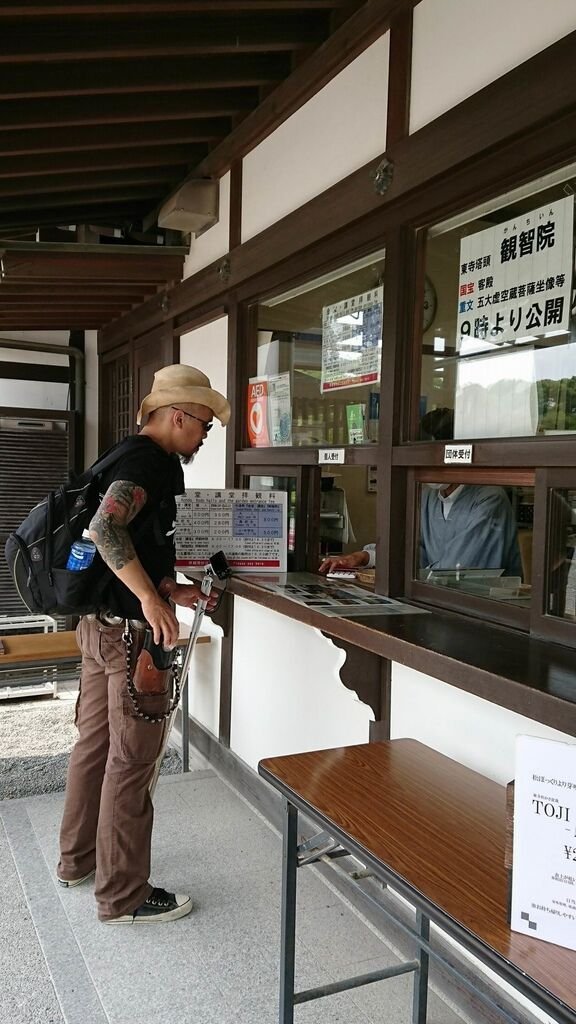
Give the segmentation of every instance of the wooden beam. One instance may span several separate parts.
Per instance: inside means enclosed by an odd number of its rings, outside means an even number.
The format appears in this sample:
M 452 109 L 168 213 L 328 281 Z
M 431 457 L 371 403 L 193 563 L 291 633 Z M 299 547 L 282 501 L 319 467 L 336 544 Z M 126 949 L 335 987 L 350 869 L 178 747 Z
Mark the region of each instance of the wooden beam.
M 129 95 L 101 95 L 97 102 L 88 100 L 84 97 L 70 96 L 61 96 L 56 104 L 53 99 L 36 98 L 32 99 L 8 100 L 3 104 L 0 131 L 15 129 L 63 128 L 72 126 L 121 124 L 166 121 L 196 118 L 232 117 L 254 109 L 258 103 L 258 87 L 237 88 L 203 89 L 197 92 L 181 91 L 171 92 L 168 101 L 164 94 L 149 93 L 144 104 L 140 96 Z
M 83 281 L 81 292 L 81 299 L 107 300 L 111 302 L 138 303 L 147 295 L 155 292 L 155 286 L 143 286 L 116 282 L 116 289 L 110 284 L 95 285 L 91 282 Z M 77 293 L 77 282 L 63 281 L 39 282 L 35 279 L 33 297 L 39 299 L 43 297 L 52 300 L 68 299 L 72 287 Z M 27 301 L 31 295 L 29 283 L 0 280 L 0 303 L 7 299 Z
M 153 122 L 137 125 L 127 124 L 56 129 L 50 128 L 29 130 L 0 131 L 0 156 L 14 156 L 44 153 L 90 151 L 131 147 L 163 146 L 169 144 L 183 144 L 220 141 L 229 131 L 231 123 L 229 118 L 204 118 L 200 119 Z
M 277 82 L 288 74 L 290 69 L 289 56 L 284 54 L 267 54 L 239 55 L 229 54 L 222 57 L 213 56 L 189 58 L 163 58 L 146 61 L 138 59 L 115 62 L 90 62 L 65 65 L 43 65 L 41 75 L 37 67 L 9 66 L 0 67 L 0 99 L 36 98 L 74 95 L 81 96 L 178 91 L 207 88 L 228 88 L 232 86 L 258 86 L 270 82 Z
M 189 166 L 198 151 L 206 152 L 206 145 L 191 145 L 189 146 L 166 146 L 158 149 L 154 148 L 105 150 L 92 153 L 50 154 L 40 154 L 32 160 L 24 156 L 3 158 L 0 162 L 0 178 L 10 178 L 21 175 L 30 178 L 52 173 L 66 175 L 97 170 L 130 168 L 173 167 L 177 164 Z
M 138 17 L 146 14 L 189 13 L 197 12 L 210 13 L 217 11 L 227 12 L 246 11 L 272 11 L 293 12 L 295 8 L 303 10 L 329 10 L 347 6 L 348 0 L 277 0 L 156 0 L 152 2 L 148 0 L 119 0 L 115 2 L 49 3 L 27 2 L 16 4 L 5 4 L 0 10 L 0 18 L 45 18 L 49 16 L 61 16 L 83 18 L 94 16 Z
M 388 90 L 386 144 L 387 148 L 407 136 L 409 129 L 412 60 L 413 8 L 404 8 L 396 13 L 391 20 L 390 29 L 390 44 Z
M 369 0 L 350 18 L 300 67 L 285 81 L 218 146 L 202 162 L 194 171 L 194 175 L 219 177 L 228 170 L 235 159 L 243 156 L 274 130 L 387 30 L 393 17 L 402 9 L 414 6 L 417 0 Z
M 72 26 L 66 21 L 64 31 L 60 21 L 54 31 L 50 23 L 44 23 L 43 30 L 32 33 L 29 25 L 5 24 L 0 39 L 0 66 L 42 63 L 43 74 L 54 64 L 99 61 L 97 62 L 140 59 L 148 61 L 186 56 L 203 57 L 213 54 L 274 53 L 290 52 L 320 44 L 330 32 L 325 12 L 299 12 L 288 15 L 272 15 L 262 11 L 256 19 L 252 14 L 237 12 L 229 18 L 223 12 L 214 17 L 207 14 L 168 19 L 163 17 L 155 21 L 127 19 L 117 23 L 112 30 L 109 24 L 93 21 Z
M 2 360 L 0 364 L 0 379 L 44 381 L 60 383 L 69 383 L 70 377 L 70 367 L 43 363 L 21 363 Z
M 128 186 L 112 187 L 108 190 L 99 194 L 98 192 L 71 189 L 70 193 L 64 191 L 57 194 L 49 193 L 31 198 L 27 194 L 0 201 L 0 215 L 16 213 L 18 210 L 31 211 L 37 210 L 42 211 L 47 207 L 53 209 L 57 207 L 62 210 L 62 216 L 66 216 L 65 211 L 70 207 L 76 208 L 80 203 L 84 211 L 83 217 L 85 221 L 90 215 L 90 209 L 107 202 L 124 203 L 139 202 L 156 198 L 161 190 L 160 186 L 146 185 L 132 187 Z
M 124 188 L 129 186 L 156 185 L 159 191 L 166 189 L 168 181 L 173 183 L 178 173 L 178 167 L 159 167 L 150 168 L 103 171 L 96 173 L 83 173 L 77 177 L 66 174 L 51 174 L 35 177 L 0 178 L 0 196 L 23 196 L 45 195 L 51 193 L 62 192 L 72 195 L 76 192 L 84 192 L 88 190 L 94 194 L 105 193 L 110 189 Z
M 142 280 L 146 282 L 172 280 L 181 273 L 183 262 L 182 257 L 144 257 L 140 259 L 115 252 L 103 252 L 101 256 L 88 256 L 81 254 L 55 252 L 37 255 L 32 252 L 4 252 L 2 258 L 4 276 L 8 279 L 50 278 L 95 281 L 100 278 L 117 276 L 125 282 Z

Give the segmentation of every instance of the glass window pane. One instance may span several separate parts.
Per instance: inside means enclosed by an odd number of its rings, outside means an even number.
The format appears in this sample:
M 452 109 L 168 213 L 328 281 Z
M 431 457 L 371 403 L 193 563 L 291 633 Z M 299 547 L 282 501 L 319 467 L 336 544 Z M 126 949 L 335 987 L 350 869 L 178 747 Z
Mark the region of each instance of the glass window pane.
M 333 470 L 322 471 L 321 483 L 320 532 L 320 546 L 321 554 L 346 554 L 362 549 L 365 545 L 374 544 L 376 537 L 376 467 L 361 467 L 339 466 Z
M 382 330 L 384 253 L 380 252 L 343 269 L 260 303 L 257 313 L 257 375 L 248 385 L 247 419 L 249 442 L 253 447 L 342 445 L 377 442 L 378 432 Z
M 530 602 L 533 508 L 533 489 L 525 487 L 505 487 L 475 484 L 432 484 L 420 485 L 416 579 L 434 587 L 447 587 L 458 591 L 525 607 Z
M 421 417 L 442 407 L 453 411 L 453 438 L 553 435 L 576 432 L 576 318 L 572 287 L 574 264 L 574 167 L 544 178 L 508 196 L 430 230 L 426 244 L 423 339 L 420 399 L 420 437 L 429 437 Z
M 548 598 L 548 614 L 561 617 L 576 622 L 576 561 L 575 557 L 576 543 L 576 489 L 555 489 L 550 491 L 548 511 L 548 548 L 547 552 L 548 580 L 547 594 Z
M 288 498 L 287 504 L 288 508 L 288 557 L 294 554 L 295 548 L 296 510 L 297 497 L 296 478 L 288 476 L 255 476 L 248 476 L 247 489 L 254 490 L 274 490 L 287 492 Z

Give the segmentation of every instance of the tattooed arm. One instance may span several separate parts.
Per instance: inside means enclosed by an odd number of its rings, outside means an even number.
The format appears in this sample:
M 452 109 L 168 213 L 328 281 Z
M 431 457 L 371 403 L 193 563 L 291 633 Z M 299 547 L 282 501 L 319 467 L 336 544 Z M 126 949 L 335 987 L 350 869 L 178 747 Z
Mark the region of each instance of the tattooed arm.
M 155 642 L 171 646 L 177 642 L 179 628 L 178 622 L 169 604 L 161 598 L 137 556 L 128 529 L 129 524 L 146 504 L 147 494 L 143 488 L 129 481 L 114 481 L 108 489 L 95 515 L 91 521 L 89 532 L 104 562 L 140 601 L 145 618 L 153 629 Z

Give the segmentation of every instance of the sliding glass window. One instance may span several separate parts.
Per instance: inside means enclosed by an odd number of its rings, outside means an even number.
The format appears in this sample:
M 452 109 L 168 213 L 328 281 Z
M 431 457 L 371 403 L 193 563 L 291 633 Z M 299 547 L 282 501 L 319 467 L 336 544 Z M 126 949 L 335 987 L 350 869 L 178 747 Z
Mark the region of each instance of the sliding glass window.
M 341 446 L 376 443 L 378 435 L 382 338 L 384 253 L 380 251 L 312 281 L 260 302 L 257 308 L 257 372 L 248 382 L 246 420 L 248 444 L 252 447 Z
M 416 416 L 418 423 L 416 439 L 459 439 L 549 436 L 576 432 L 576 324 L 574 290 L 574 201 L 576 165 L 542 178 L 506 196 L 428 230 L 426 243 L 421 377 Z

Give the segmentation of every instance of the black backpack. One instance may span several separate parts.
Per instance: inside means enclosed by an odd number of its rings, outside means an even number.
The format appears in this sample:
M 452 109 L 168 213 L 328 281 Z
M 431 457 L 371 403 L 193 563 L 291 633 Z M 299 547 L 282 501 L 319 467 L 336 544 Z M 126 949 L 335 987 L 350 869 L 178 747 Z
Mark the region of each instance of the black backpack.
M 16 589 L 21 599 L 31 613 L 80 615 L 95 611 L 99 606 L 99 599 L 110 578 L 110 571 L 97 553 L 89 567 L 81 571 L 67 570 L 66 565 L 72 543 L 82 537 L 99 504 L 99 476 L 141 443 L 135 437 L 129 437 L 108 451 L 80 476 L 48 494 L 47 498 L 34 507 L 17 529 L 9 535 L 5 547 L 5 554 Z

